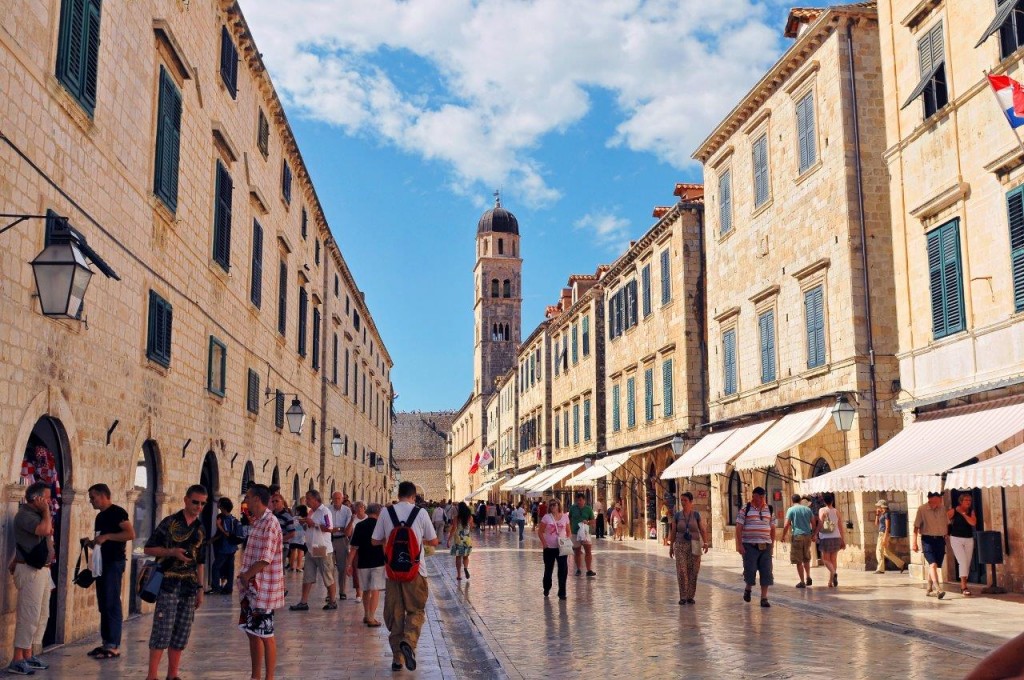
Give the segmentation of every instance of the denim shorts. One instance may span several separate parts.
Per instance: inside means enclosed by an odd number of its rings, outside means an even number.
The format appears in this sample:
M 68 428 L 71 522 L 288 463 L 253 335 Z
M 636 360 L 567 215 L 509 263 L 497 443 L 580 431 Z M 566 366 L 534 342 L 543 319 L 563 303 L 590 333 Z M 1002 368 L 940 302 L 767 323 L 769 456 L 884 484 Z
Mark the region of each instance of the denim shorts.
M 922 550 L 926 563 L 935 565 L 941 569 L 944 559 L 946 547 L 945 537 L 941 536 L 937 536 L 921 535 Z

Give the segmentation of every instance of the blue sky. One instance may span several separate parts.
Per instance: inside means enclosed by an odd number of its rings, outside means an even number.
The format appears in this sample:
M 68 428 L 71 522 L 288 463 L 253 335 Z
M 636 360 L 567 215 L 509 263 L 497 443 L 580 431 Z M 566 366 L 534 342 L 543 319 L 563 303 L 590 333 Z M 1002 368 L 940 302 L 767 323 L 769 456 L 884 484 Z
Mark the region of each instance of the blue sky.
M 395 363 L 393 375 L 400 410 L 458 409 L 472 389 L 473 296 L 472 281 L 476 223 L 500 187 L 504 205 L 519 218 L 523 258 L 523 336 L 534 328 L 571 273 L 586 272 L 611 261 L 653 224 L 652 207 L 672 204 L 674 183 L 700 181 L 702 173 L 689 154 L 788 45 L 781 32 L 789 4 L 771 0 L 370 0 L 243 0 L 242 8 L 273 77 L 335 235 L 358 282 Z

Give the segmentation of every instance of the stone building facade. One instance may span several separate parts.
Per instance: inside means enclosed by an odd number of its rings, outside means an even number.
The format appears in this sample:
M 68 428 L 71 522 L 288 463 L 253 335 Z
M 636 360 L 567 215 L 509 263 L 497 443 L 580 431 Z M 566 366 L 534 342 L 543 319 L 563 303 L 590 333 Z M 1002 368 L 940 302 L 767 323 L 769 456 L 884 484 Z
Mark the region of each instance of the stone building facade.
M 11 519 L 28 482 L 44 477 L 59 494 L 54 580 L 57 586 L 46 643 L 70 642 L 98 630 L 94 593 L 70 586 L 77 539 L 91 535 L 94 515 L 85 490 L 102 481 L 134 519 L 136 555 L 159 518 L 178 509 L 187 486 L 202 481 L 215 497 L 239 498 L 247 482 L 280 483 L 284 490 L 382 488 L 368 460 L 389 452 L 392 362 L 358 286 L 331 234 L 288 121 L 237 3 L 225 1 L 101 3 L 95 0 L 54 0 L 40 3 L 6 2 L 0 14 L 0 73 L 4 74 L 0 148 L 4 169 L 0 190 L 1 212 L 50 218 L 25 220 L 1 236 L 0 337 L 0 451 L 7 474 L 4 513 Z M 82 235 L 96 255 L 80 321 L 41 315 L 30 262 L 51 241 L 68 240 L 67 224 Z M 0 649 L 9 654 L 16 594 L 9 581 L 0 600 Z M 284 413 L 296 399 L 307 417 L 299 434 L 290 433 Z M 129 576 L 123 593 L 130 612 L 140 609 Z M 12 554 L 11 534 L 0 535 L 0 552 Z M 100 258 L 118 278 L 103 276 Z M 334 457 L 335 432 L 343 445 Z
M 445 477 L 447 444 L 455 414 L 449 411 L 425 412 L 396 412 L 393 439 L 393 460 L 400 469 L 401 479 L 415 482 L 419 493 L 425 499 L 439 500 L 448 498 Z
M 747 502 L 753 486 L 765 487 L 780 524 L 799 481 L 832 470 L 868 453 L 900 429 L 900 422 L 892 410 L 891 384 L 898 379 L 891 240 L 886 175 L 881 159 L 884 141 L 878 24 L 875 10 L 865 5 L 822 10 L 793 10 L 786 32 L 795 42 L 693 155 L 704 164 L 707 205 L 705 238 L 707 296 L 710 433 L 732 434 L 693 467 L 694 478 L 710 485 L 715 544 L 731 546 L 736 509 Z M 862 565 L 874 563 L 874 495 L 841 494 L 836 505 L 845 518 L 848 547 L 840 559 Z M 830 412 L 840 394 L 857 408 L 852 431 L 837 431 Z
M 658 518 L 661 504 L 676 491 L 676 481 L 659 479 L 672 460 L 671 440 L 678 435 L 687 440 L 694 438 L 703 419 L 705 399 L 702 238 L 704 203 L 702 186 L 677 183 L 674 193 L 678 199 L 675 205 L 654 210 L 658 221 L 611 266 L 601 280 L 605 300 L 604 381 L 606 448 L 608 456 L 620 456 L 621 462 L 598 487 L 598 498 L 604 505 L 620 501 L 628 534 L 645 537 Z
M 883 161 L 890 177 L 900 388 L 897 405 L 910 425 L 920 420 L 950 419 L 964 412 L 1021 402 L 1024 391 L 1024 150 L 989 88 L 985 72 L 1023 80 L 1024 18 L 1017 3 L 976 3 L 965 0 L 924 4 L 909 0 L 883 0 L 878 3 L 882 37 L 882 77 L 886 140 Z M 999 585 L 1024 592 L 1024 492 L 1018 487 L 965 490 L 973 496 L 981 529 L 998 531 L 1006 561 L 999 571 Z M 1024 443 L 1024 425 L 1006 440 L 984 450 L 964 449 L 962 457 L 985 460 Z M 990 579 L 975 550 L 970 581 L 985 583 Z M 922 493 L 907 494 L 911 512 L 922 500 Z M 921 62 L 923 44 L 940 57 Z M 961 492 L 946 488 L 947 505 Z M 953 581 L 955 568 L 950 558 L 945 573 Z
M 517 436 L 520 468 L 524 469 L 533 466 L 547 466 L 552 462 L 551 395 L 551 341 L 548 332 L 549 320 L 540 323 L 520 347 L 517 354 L 516 377 L 518 396 Z

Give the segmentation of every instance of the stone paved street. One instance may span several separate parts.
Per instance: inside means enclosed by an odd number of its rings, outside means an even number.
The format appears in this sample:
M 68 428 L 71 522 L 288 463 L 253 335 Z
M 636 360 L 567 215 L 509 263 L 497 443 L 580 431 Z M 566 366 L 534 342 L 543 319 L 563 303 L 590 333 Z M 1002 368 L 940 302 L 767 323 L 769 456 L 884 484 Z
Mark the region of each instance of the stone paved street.
M 476 536 L 469 581 L 455 582 L 448 556 L 442 552 L 427 562 L 432 595 L 416 673 L 391 673 L 385 629 L 370 630 L 361 625 L 361 607 L 350 599 L 336 612 L 281 612 L 278 618 L 280 654 L 277 676 L 286 680 L 403 677 L 436 678 L 571 678 L 575 677 L 644 678 L 802 678 L 820 674 L 843 678 L 960 678 L 984 653 L 1019 631 L 1022 598 L 1013 596 L 967 600 L 952 594 L 943 602 L 929 599 L 905 576 L 842 572 L 839 592 L 817 587 L 797 592 L 789 564 L 779 565 L 770 611 L 742 603 L 735 556 L 723 552 L 706 558 L 695 606 L 677 606 L 673 565 L 655 542 L 599 543 L 596 558 L 597 580 L 570 575 L 568 602 L 542 598 L 540 590 L 541 563 L 537 540 L 530 535 L 522 547 L 507 532 Z M 234 603 L 223 597 L 211 597 L 199 614 L 182 669 L 183 678 L 248 678 L 248 657 L 242 634 L 234 627 Z M 89 680 L 116 677 L 144 678 L 150 617 L 127 623 L 123 659 L 100 663 L 84 656 L 95 640 L 57 649 L 44 656 L 52 668 L 38 677 L 54 680 Z M 292 575 L 289 602 L 294 602 L 300 578 Z M 316 606 L 324 595 L 315 591 L 309 602 Z M 824 584 L 824 568 L 817 568 L 814 576 Z

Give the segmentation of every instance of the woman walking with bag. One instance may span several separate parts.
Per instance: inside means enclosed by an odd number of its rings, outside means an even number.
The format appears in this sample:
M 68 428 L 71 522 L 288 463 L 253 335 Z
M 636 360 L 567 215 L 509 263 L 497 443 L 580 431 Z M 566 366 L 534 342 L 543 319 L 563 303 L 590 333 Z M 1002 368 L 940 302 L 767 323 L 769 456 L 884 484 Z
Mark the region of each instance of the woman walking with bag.
M 694 597 L 702 553 L 706 553 L 710 548 L 699 512 L 694 510 L 692 493 L 686 492 L 680 496 L 681 509 L 675 513 L 673 522 L 669 525 L 669 535 L 670 557 L 675 557 L 679 594 L 679 605 L 695 604 Z
M 958 500 L 958 505 L 948 511 L 947 516 L 950 520 L 949 541 L 957 563 L 962 595 L 969 598 L 972 594 L 967 585 L 967 581 L 970 574 L 971 564 L 974 547 L 974 532 L 977 522 L 976 516 L 972 507 L 972 498 L 971 493 L 959 493 Z
M 557 561 L 558 569 L 558 599 L 566 600 L 566 581 L 568 573 L 568 557 L 572 552 L 572 543 L 569 527 L 570 523 L 568 515 L 562 512 L 560 501 L 556 499 L 550 502 L 547 507 L 548 512 L 540 520 L 538 527 L 538 532 L 543 548 L 544 575 L 542 583 L 544 596 L 548 597 L 552 584 L 552 573 Z
M 466 579 L 471 578 L 468 569 L 469 556 L 472 549 L 471 526 L 471 511 L 467 504 L 461 501 L 458 506 L 455 520 L 450 526 L 447 543 L 450 547 L 450 554 L 455 557 L 455 562 L 457 581 L 462 581 L 462 573 L 465 573 Z
M 819 511 L 819 521 L 817 527 L 818 548 L 823 562 L 829 571 L 829 578 L 828 587 L 838 587 L 837 564 L 838 552 L 846 547 L 841 515 L 835 507 L 835 495 L 829 491 L 823 494 L 824 505 Z

